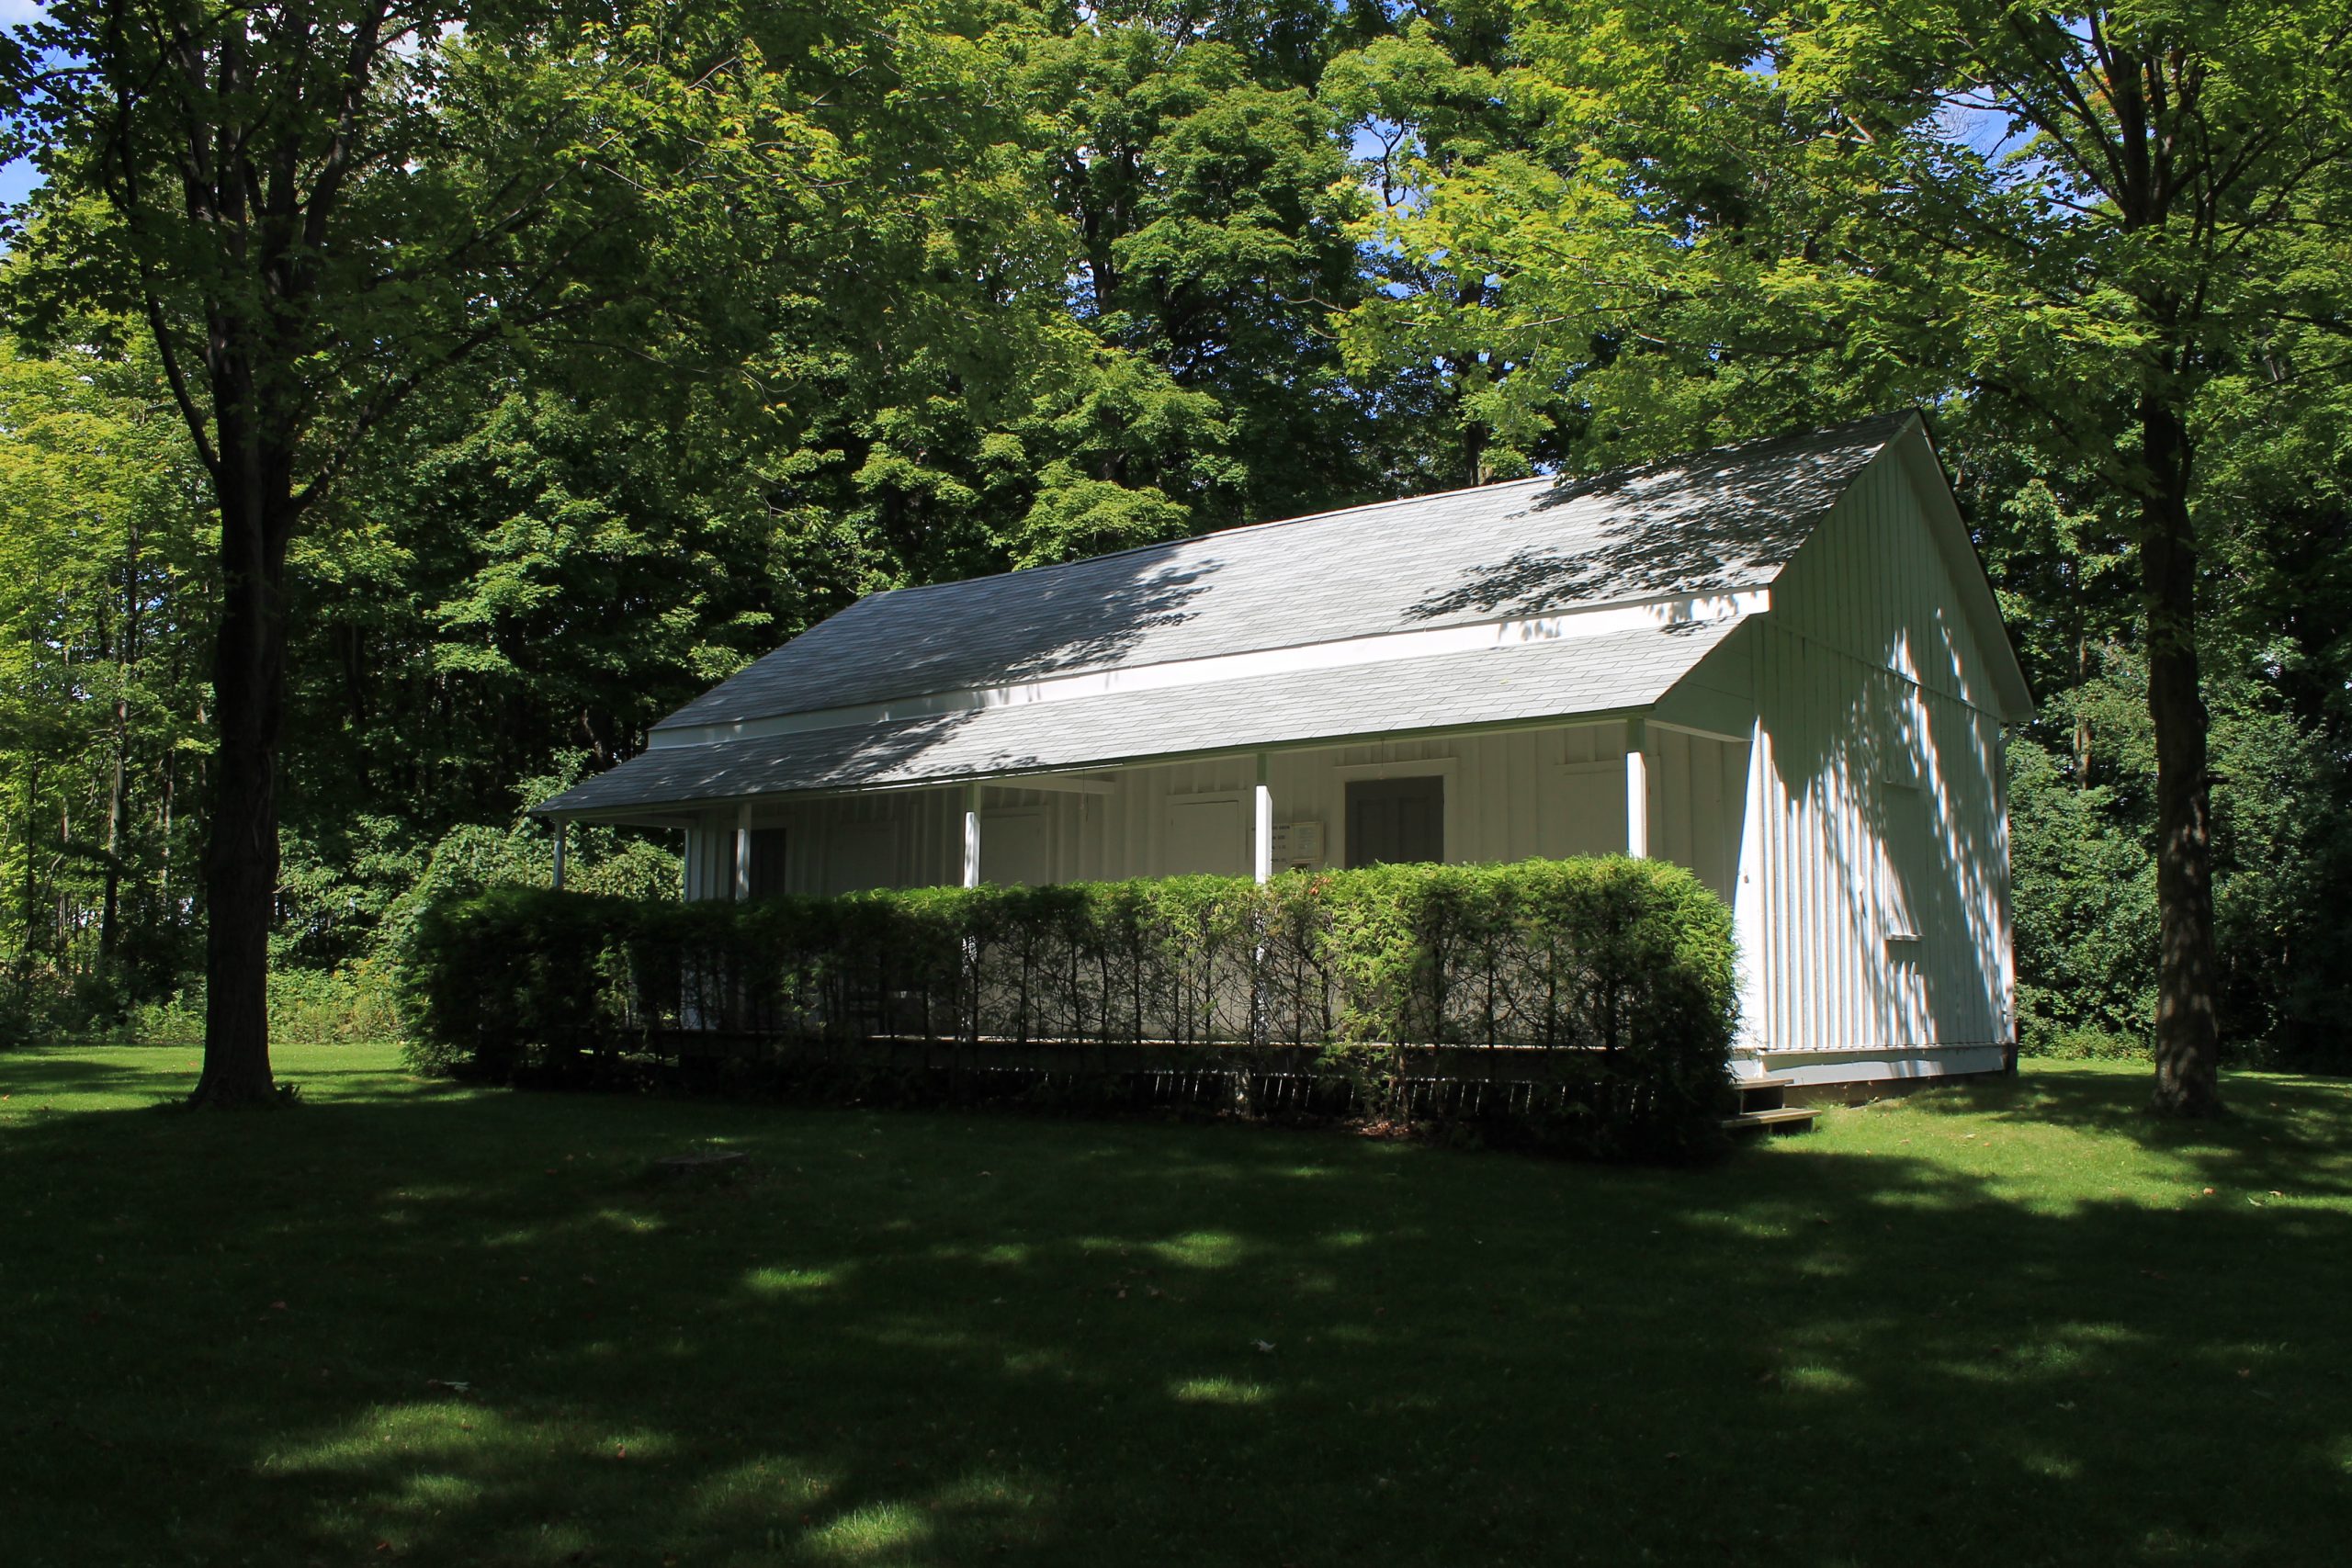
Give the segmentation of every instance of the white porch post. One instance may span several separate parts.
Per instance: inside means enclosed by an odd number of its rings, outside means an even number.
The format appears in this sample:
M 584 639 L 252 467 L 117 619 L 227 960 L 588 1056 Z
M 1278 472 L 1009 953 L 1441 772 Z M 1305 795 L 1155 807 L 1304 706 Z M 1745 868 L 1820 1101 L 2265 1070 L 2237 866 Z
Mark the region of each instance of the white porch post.
M 964 793 L 962 886 L 967 888 L 977 887 L 980 881 L 981 830 L 980 822 L 982 784 L 975 782 L 966 784 Z
M 560 818 L 553 823 L 553 859 L 552 887 L 558 891 L 563 888 L 565 880 L 568 824 Z
M 1648 858 L 1650 851 L 1645 720 L 1638 716 L 1628 720 L 1627 750 L 1625 754 L 1626 789 L 1627 855 L 1633 858 Z
M 752 806 L 747 800 L 739 807 L 734 840 L 734 862 L 732 897 L 736 901 L 747 901 L 751 896 L 752 839 Z
M 1272 871 L 1273 806 L 1270 782 L 1270 757 L 1261 750 L 1256 758 L 1257 774 L 1253 795 L 1252 872 L 1255 882 L 1261 885 L 1270 881 Z

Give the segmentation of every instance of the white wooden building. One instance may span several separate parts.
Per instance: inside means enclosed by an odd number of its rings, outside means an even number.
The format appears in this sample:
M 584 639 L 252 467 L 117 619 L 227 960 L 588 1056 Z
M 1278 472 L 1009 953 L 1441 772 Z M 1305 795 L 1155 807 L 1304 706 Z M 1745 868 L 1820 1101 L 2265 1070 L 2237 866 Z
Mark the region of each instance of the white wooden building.
M 2029 716 L 2031 696 L 1923 424 L 1908 413 L 1562 484 L 1532 479 L 1261 525 L 1054 567 L 868 596 L 664 719 L 645 753 L 540 806 L 546 817 L 683 829 L 691 899 L 979 881 L 1029 883 L 1435 860 L 1475 862 L 1619 852 L 1686 864 L 1733 907 L 1744 975 L 1739 1072 L 1816 1084 L 1998 1070 L 2014 1027 L 2003 726 Z

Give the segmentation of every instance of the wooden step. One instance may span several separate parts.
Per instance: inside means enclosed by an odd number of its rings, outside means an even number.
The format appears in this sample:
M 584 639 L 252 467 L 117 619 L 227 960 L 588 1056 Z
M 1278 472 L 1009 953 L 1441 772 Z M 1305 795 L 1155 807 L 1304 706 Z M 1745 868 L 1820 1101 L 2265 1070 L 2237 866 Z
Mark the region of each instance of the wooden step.
M 1786 1127 L 1795 1130 L 1810 1126 L 1819 1113 L 1816 1108 L 1802 1107 L 1788 1107 L 1743 1112 L 1724 1118 L 1722 1123 L 1725 1128 L 1737 1131 Z
M 1743 1090 L 1791 1087 L 1798 1081 L 1792 1076 L 1767 1076 L 1753 1077 L 1732 1077 L 1731 1081 L 1735 1087 Z

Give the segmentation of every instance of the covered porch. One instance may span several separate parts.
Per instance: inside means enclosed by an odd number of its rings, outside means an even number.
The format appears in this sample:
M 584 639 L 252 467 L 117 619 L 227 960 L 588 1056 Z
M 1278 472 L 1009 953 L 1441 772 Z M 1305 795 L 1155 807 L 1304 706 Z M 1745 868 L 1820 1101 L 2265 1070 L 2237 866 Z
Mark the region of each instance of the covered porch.
M 1747 805 L 1749 742 L 1641 713 L 1349 744 L 1303 745 L 1074 771 L 965 779 L 947 784 L 760 796 L 662 815 L 662 824 L 685 829 L 684 897 L 693 899 L 835 894 L 881 887 L 1046 884 L 1192 874 L 1255 875 L 1403 861 L 1474 863 L 1609 853 L 1659 857 L 1685 866 L 1731 902 Z

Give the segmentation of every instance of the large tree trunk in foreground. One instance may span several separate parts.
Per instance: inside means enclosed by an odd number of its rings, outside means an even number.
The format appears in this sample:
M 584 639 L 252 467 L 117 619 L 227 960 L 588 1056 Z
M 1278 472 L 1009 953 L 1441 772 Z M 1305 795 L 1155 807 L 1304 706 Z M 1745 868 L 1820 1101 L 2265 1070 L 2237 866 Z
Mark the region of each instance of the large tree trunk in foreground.
M 2206 1116 L 2222 1110 L 2218 1084 L 2219 1040 L 2214 1004 L 2215 962 L 2207 713 L 2201 698 L 2195 634 L 2196 546 L 2187 502 L 2189 454 L 2186 430 L 2177 412 L 2151 396 L 2142 405 L 2142 444 L 2154 488 L 2143 502 L 2141 560 L 2150 660 L 2148 703 L 2156 742 L 2157 888 L 2160 943 L 2154 1043 L 2156 1110 L 2168 1114 Z
M 222 602 L 213 679 L 218 747 L 210 766 L 212 788 L 204 870 L 207 899 L 207 1010 L 205 1065 L 191 1102 L 219 1107 L 267 1103 L 274 1099 L 267 1019 L 267 949 L 280 863 L 277 784 L 284 705 L 286 641 L 282 595 L 285 558 L 296 509 L 291 494 L 290 467 L 280 456 L 233 437 L 232 420 L 223 419 L 220 459 Z

